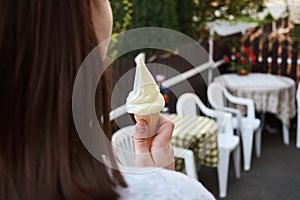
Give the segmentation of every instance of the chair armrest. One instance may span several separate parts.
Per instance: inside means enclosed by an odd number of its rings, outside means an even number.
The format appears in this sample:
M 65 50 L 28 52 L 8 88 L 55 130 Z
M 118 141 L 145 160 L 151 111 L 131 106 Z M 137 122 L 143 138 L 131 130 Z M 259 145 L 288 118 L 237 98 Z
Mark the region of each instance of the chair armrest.
M 201 111 L 207 116 L 209 117 L 216 118 L 224 117 L 225 113 L 224 111 L 214 110 L 207 107 L 199 100 L 197 98 L 196 102 Z
M 213 88 L 209 88 L 212 87 L 218 87 L 216 86 L 209 85 L 211 86 L 209 86 L 208 91 L 208 99 L 210 103 L 214 109 L 222 111 L 231 113 L 235 115 L 238 119 L 238 129 L 240 129 L 241 120 L 242 116 L 242 114 L 240 110 L 235 108 L 226 107 L 218 105 L 218 103 L 216 103 L 212 97 L 212 92 L 210 91 L 214 89 Z M 222 86 L 221 86 L 222 88 L 224 87 Z M 224 92 L 224 89 L 223 90 Z
M 197 100 L 196 102 L 200 109 L 205 115 L 209 117 L 216 118 L 217 120 L 217 121 L 219 132 L 227 134 L 233 134 L 233 133 L 232 114 L 230 113 L 218 110 L 214 110 L 206 107 L 200 100 Z
M 240 110 L 235 108 L 225 107 L 219 107 L 217 108 L 215 107 L 216 110 L 224 111 L 225 112 L 229 112 L 237 116 L 241 116 L 242 114 Z
M 247 117 L 250 118 L 255 118 L 254 101 L 251 99 L 238 97 L 234 96 L 231 94 L 226 90 L 224 90 L 224 94 L 227 99 L 231 102 L 236 104 L 245 105 L 247 108 Z
M 231 113 L 235 115 L 237 119 L 237 126 L 238 127 L 236 127 L 239 131 L 241 128 L 242 114 L 240 110 L 238 109 L 227 107 L 224 107 L 216 109 L 219 110 Z

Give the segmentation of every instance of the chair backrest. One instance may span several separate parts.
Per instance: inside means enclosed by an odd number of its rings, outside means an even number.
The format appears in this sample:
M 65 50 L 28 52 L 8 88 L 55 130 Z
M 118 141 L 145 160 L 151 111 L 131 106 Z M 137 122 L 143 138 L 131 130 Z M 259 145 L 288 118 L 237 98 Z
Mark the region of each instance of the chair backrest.
M 196 94 L 190 93 L 184 93 L 179 97 L 177 102 L 176 107 L 177 114 L 182 115 L 189 115 L 193 116 L 197 115 L 196 109 L 197 105 L 203 113 L 204 114 L 209 117 L 212 117 L 216 119 L 218 124 L 218 128 L 220 133 L 233 134 L 232 119 L 232 114 L 230 113 L 225 113 L 227 112 L 213 110 L 205 106 L 198 96 Z
M 133 125 L 122 128 L 114 133 L 112 137 L 112 145 L 114 153 L 119 164 L 120 164 L 126 167 L 133 167 L 134 165 L 134 152 L 135 152 L 134 148 L 133 139 L 132 135 L 134 134 L 135 127 L 136 126 Z
M 197 114 L 197 103 L 196 101 L 198 97 L 195 94 L 191 93 L 186 93 L 182 95 L 178 98 L 178 100 L 176 104 L 176 112 L 180 115 L 185 115 L 196 116 Z
M 205 106 L 203 102 L 201 100 L 196 94 L 192 93 L 184 93 L 179 97 L 177 102 L 176 105 L 176 110 L 177 114 L 182 115 L 187 115 L 194 116 L 199 115 L 197 111 L 198 111 L 198 107 L 205 115 L 209 115 L 210 117 L 211 110 Z
M 236 104 L 246 105 L 247 107 L 247 113 L 246 111 L 247 118 L 252 119 L 256 118 L 255 117 L 255 113 L 254 102 L 252 99 L 247 98 L 243 98 L 232 95 L 225 87 L 225 86 L 220 83 L 214 82 L 208 86 L 208 91 L 207 91 L 210 104 L 216 109 L 223 110 L 225 106 L 225 99 L 229 100 L 228 101 L 233 103 Z M 232 112 L 228 110 L 230 108 L 227 108 L 226 107 L 227 111 Z
M 216 109 L 220 109 L 224 108 L 225 104 L 224 89 L 224 88 L 221 84 L 213 82 L 208 87 L 207 94 L 210 105 Z

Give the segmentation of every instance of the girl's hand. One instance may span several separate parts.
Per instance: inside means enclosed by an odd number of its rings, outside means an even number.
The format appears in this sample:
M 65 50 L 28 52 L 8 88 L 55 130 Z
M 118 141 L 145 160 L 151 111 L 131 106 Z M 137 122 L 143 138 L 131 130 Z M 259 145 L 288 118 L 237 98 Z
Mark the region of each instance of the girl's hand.
M 151 137 L 146 137 L 148 133 L 148 127 L 145 121 L 141 120 L 137 122 L 135 130 L 134 138 L 135 154 L 135 166 L 142 167 L 163 167 L 169 169 L 174 170 L 174 155 L 173 150 L 170 144 L 174 127 L 174 125 L 171 121 L 160 115 L 157 126 L 157 134 Z

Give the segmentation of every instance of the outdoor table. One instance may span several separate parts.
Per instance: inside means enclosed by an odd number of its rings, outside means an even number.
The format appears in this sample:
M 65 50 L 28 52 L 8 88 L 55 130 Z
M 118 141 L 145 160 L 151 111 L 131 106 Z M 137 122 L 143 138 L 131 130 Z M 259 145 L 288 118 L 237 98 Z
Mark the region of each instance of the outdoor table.
M 171 140 L 171 144 L 178 147 L 191 149 L 194 153 L 195 159 L 204 165 L 212 167 L 216 167 L 218 164 L 218 129 L 216 121 L 207 117 L 201 116 L 183 116 L 175 114 L 168 114 L 165 116 L 175 124 L 173 135 Z M 176 159 L 176 170 L 181 171 L 183 167 L 183 161 L 180 159 Z
M 270 74 L 262 73 L 250 73 L 249 75 L 243 76 L 235 74 L 225 74 L 219 77 L 215 78 L 214 81 L 223 83 L 226 88 L 234 95 L 240 97 L 249 98 L 254 100 L 255 108 L 257 112 L 265 113 L 268 112 L 274 114 L 282 122 L 283 126 L 283 132 L 287 134 L 282 135 L 289 135 L 288 129 L 290 125 L 290 119 L 294 117 L 296 113 L 295 100 L 295 81 L 288 77 Z M 284 138 L 284 143 L 289 145 L 289 138 Z

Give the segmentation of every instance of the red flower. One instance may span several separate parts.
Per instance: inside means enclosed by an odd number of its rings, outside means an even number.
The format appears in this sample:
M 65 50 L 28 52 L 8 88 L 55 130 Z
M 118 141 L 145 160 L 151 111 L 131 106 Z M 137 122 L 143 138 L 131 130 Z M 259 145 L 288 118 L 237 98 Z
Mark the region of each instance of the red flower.
M 243 54 L 248 54 L 252 52 L 252 50 L 250 46 L 246 46 L 248 47 L 244 47 L 243 52 Z
M 164 97 L 165 104 L 168 104 L 169 98 L 167 94 L 163 94 L 163 99 Z
M 251 64 L 251 65 L 255 65 L 256 63 L 256 55 L 251 52 L 249 55 L 250 60 Z
M 228 64 L 230 60 L 228 56 L 224 56 L 224 64 Z
M 241 60 L 241 64 L 243 64 L 243 65 L 247 63 L 247 59 L 244 57 L 242 57 Z
M 240 58 L 240 54 L 239 53 L 235 53 L 235 59 L 239 59 Z

